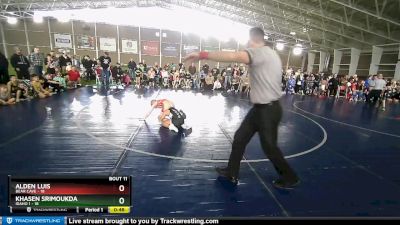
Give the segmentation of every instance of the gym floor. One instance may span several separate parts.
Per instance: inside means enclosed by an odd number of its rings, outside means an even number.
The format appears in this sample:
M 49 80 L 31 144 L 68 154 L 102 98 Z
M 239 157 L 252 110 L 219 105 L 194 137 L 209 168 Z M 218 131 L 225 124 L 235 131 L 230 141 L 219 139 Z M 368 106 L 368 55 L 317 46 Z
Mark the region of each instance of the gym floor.
M 298 173 L 303 183 L 296 189 L 288 191 L 274 189 L 271 184 L 276 175 L 271 163 L 266 160 L 256 135 L 249 144 L 242 164 L 239 185 L 235 187 L 217 177 L 214 167 L 225 165 L 230 153 L 231 143 L 235 131 L 251 106 L 246 97 L 216 93 L 203 94 L 190 91 L 151 90 L 134 91 L 131 86 L 125 90 L 106 95 L 98 93 L 87 86 L 48 98 L 0 108 L 0 214 L 7 215 L 7 175 L 105 175 L 116 174 L 133 176 L 133 201 L 132 216 L 176 217 L 201 216 L 281 217 L 360 216 L 400 216 L 400 105 L 388 105 L 385 113 L 362 103 L 350 103 L 339 100 L 300 96 L 284 96 L 281 101 L 285 111 L 279 132 L 279 145 L 291 164 Z M 189 136 L 182 136 L 160 127 L 157 118 L 160 109 L 155 109 L 145 121 L 141 119 L 150 110 L 150 100 L 156 98 L 167 98 L 175 102 L 176 107 L 186 113 L 188 122 L 194 129 Z

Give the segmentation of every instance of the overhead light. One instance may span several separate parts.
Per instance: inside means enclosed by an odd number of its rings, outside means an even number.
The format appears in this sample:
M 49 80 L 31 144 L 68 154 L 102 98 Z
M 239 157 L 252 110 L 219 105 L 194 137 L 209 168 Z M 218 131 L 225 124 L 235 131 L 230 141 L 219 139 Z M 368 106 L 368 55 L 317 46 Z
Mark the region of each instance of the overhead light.
M 7 17 L 7 22 L 10 24 L 16 24 L 18 21 L 16 17 Z
M 277 43 L 276 44 L 276 49 L 280 51 L 282 51 L 283 50 L 285 46 L 284 47 L 284 43 L 279 42 Z
M 296 44 L 293 49 L 293 54 L 296 55 L 300 55 L 302 52 L 303 51 L 302 46 L 301 44 Z
M 43 21 L 43 16 L 38 15 L 34 15 L 33 17 L 33 21 L 36 23 L 42 23 Z
M 295 34 L 296 36 L 296 32 L 292 31 L 291 30 L 290 35 L 294 36 Z

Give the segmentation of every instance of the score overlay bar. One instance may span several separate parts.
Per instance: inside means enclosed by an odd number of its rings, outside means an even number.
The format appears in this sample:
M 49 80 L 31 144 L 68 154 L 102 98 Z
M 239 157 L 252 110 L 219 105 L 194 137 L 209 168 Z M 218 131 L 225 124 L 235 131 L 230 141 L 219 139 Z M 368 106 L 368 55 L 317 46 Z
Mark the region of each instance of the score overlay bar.
M 132 203 L 131 192 L 131 176 L 95 177 L 42 177 L 38 178 L 26 177 L 17 177 L 9 176 L 9 202 L 10 212 L 17 213 L 21 212 L 28 213 L 59 212 L 61 211 L 74 213 L 81 212 L 108 213 L 102 208 L 107 209 L 111 207 L 131 207 Z

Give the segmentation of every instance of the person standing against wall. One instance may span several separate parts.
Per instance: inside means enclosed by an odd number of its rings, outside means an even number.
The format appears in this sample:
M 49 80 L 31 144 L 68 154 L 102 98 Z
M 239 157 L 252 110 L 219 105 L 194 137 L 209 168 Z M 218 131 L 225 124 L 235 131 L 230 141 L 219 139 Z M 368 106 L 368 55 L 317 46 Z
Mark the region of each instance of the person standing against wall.
M 30 63 L 26 56 L 23 55 L 21 49 L 18 47 L 15 48 L 15 53 L 12 55 L 10 60 L 12 65 L 16 72 L 18 80 L 19 79 L 23 79 L 30 80 L 30 76 L 29 71 Z
M 137 65 L 133 58 L 131 58 L 128 64 L 128 68 L 129 72 L 131 78 L 134 79 L 135 77 L 135 70 L 136 72 Z
M 105 51 L 104 54 L 105 55 L 100 56 L 99 60 L 102 68 L 102 73 L 103 85 L 105 84 L 107 90 L 109 89 L 110 81 L 111 72 L 110 68 L 112 60 L 111 59 L 109 56 L 109 52 Z
M 8 68 L 9 63 L 7 59 L 3 53 L 1 51 L 0 53 L 0 84 L 5 84 L 9 81 L 9 77 Z
M 41 53 L 39 48 L 37 47 L 35 47 L 33 52 L 31 53 L 29 57 L 31 65 L 33 68 L 33 74 L 35 74 L 42 78 L 43 75 L 43 67 L 45 58 L 44 57 L 43 53 Z
M 67 73 L 68 71 L 66 70 L 67 66 L 68 66 L 72 65 L 72 61 L 70 57 L 68 55 L 66 51 L 63 51 L 63 56 L 62 54 L 59 58 L 59 65 L 61 68 L 62 73 Z

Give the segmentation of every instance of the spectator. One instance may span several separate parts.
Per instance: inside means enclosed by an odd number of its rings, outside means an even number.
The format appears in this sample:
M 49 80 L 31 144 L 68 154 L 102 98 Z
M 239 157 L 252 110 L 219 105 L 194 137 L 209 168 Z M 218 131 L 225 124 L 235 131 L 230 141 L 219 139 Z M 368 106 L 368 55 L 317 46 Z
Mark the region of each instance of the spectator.
M 74 55 L 72 58 L 72 66 L 74 66 L 79 69 L 80 68 L 81 68 L 80 56 L 78 55 Z
M 2 84 L 0 84 L 0 105 L 10 105 L 15 104 L 15 98 L 12 98 L 9 94 L 9 92 L 6 85 Z
M 82 64 L 85 71 L 85 76 L 87 80 L 90 80 L 95 79 L 95 74 L 93 68 L 95 64 L 95 61 L 91 60 L 90 56 L 89 55 L 85 55 L 82 60 L 81 64 Z
M 52 54 L 48 54 L 45 61 L 46 63 L 47 68 L 46 73 L 46 74 L 50 74 L 55 75 L 56 63 L 54 60 L 54 58 L 50 55 Z
M 161 69 L 158 63 L 156 62 L 153 68 L 153 69 L 155 73 L 155 79 L 154 77 L 155 86 L 159 87 L 161 84 Z
M 143 75 L 142 76 L 143 73 L 141 69 L 137 68 L 137 70 L 135 72 L 135 82 L 136 88 L 140 88 L 141 86 L 142 77 Z
M 191 64 L 188 69 L 188 71 L 192 76 L 196 74 L 197 70 L 195 64 L 196 63 L 191 63 Z
M 64 88 L 62 88 L 60 83 L 58 81 L 54 80 L 54 75 L 48 74 L 45 76 L 46 81 L 45 81 L 50 89 L 51 89 L 53 93 L 54 92 L 60 93 L 60 91 Z
M 35 74 L 33 75 L 32 76 L 32 82 L 31 82 L 35 96 L 38 96 L 40 98 L 44 98 L 52 96 L 52 93 L 47 90 L 44 89 L 42 83 L 39 79 L 39 76 Z
M 55 68 L 59 67 L 59 57 L 57 56 L 53 50 L 51 50 L 49 54 L 47 56 L 50 56 L 53 61 L 54 66 Z M 47 65 L 48 65 L 48 59 L 46 56 L 45 60 L 44 64 Z
M 232 82 L 232 75 L 233 69 L 231 65 L 232 64 L 229 64 L 225 71 L 226 72 L 225 77 L 224 83 L 224 87 L 227 91 L 230 87 Z
M 155 68 L 151 68 L 148 70 L 149 86 L 149 87 L 153 87 L 154 89 L 155 83 L 155 79 L 156 73 L 154 69 Z
M 22 53 L 21 49 L 18 47 L 15 48 L 15 53 L 12 55 L 11 60 L 11 64 L 15 70 L 17 75 L 18 80 L 19 79 L 23 79 L 30 80 L 30 76 L 29 71 L 30 63 L 28 59 Z
M 142 72 L 145 72 L 145 67 L 143 63 L 141 62 L 140 62 L 137 68 L 138 69 Z
M 112 75 L 117 84 L 121 84 L 122 82 L 122 80 L 124 73 L 119 62 L 118 64 L 117 62 L 116 66 L 113 66 L 111 72 Z
M 33 52 L 31 53 L 29 59 L 30 57 L 30 63 L 33 68 L 33 74 L 37 75 L 41 77 L 42 77 L 43 73 L 44 57 L 43 53 L 41 53 L 39 48 L 37 47 L 35 47 Z
M 242 77 L 240 82 L 241 90 L 239 91 L 246 93 L 248 93 L 250 89 L 250 79 L 248 73 L 245 73 Z
M 373 82 L 373 85 L 372 86 L 370 82 L 370 88 L 372 88 L 369 95 L 368 96 L 367 102 L 371 102 L 371 98 L 373 98 L 373 102 L 372 100 L 373 105 L 376 105 L 376 103 L 379 99 L 379 105 L 381 105 L 382 101 L 382 97 L 383 92 L 386 88 L 386 82 L 383 78 L 383 75 L 381 74 L 377 75 L 379 76 L 374 76 Z
M 216 79 L 214 82 L 213 89 L 211 90 L 220 90 L 222 87 L 221 83 L 219 79 Z
M 59 65 L 61 68 L 62 73 L 67 73 L 67 66 L 68 66 L 72 65 L 72 61 L 70 57 L 68 55 L 66 51 L 63 51 L 63 53 L 59 58 Z
M 164 67 L 161 72 L 162 81 L 163 85 L 164 88 L 168 88 L 169 86 L 169 76 L 170 76 L 166 68 L 167 67 Z
M 146 65 L 145 60 L 142 61 L 143 68 L 143 72 L 147 72 L 147 63 Z
M 64 90 L 67 87 L 66 80 L 62 75 L 60 72 L 57 72 L 55 77 L 52 79 L 57 82 L 58 82 L 59 86 L 60 86 L 60 90 Z
M 293 94 L 295 93 L 295 89 L 296 81 L 293 75 L 290 75 L 290 77 L 287 82 L 287 84 L 285 88 L 286 92 L 286 94 Z
M 21 99 L 22 92 L 19 86 L 19 83 L 17 79 L 13 74 L 10 78 L 10 80 L 7 84 L 8 96 L 11 96 L 9 97 L 14 98 L 16 103 L 20 102 L 20 97 Z
M 375 81 L 377 76 L 375 75 L 372 76 L 371 75 L 366 83 L 367 92 L 366 95 L 366 102 L 369 103 L 370 103 L 370 99 L 372 98 L 374 93 L 373 94 L 373 90 L 375 86 Z
M 212 90 L 213 88 L 214 80 L 214 76 L 213 78 L 212 74 L 210 70 L 208 74 L 205 78 L 205 88 L 203 89 L 208 90 Z
M 334 74 L 332 78 L 328 81 L 328 96 L 336 96 L 337 94 L 339 82 L 337 78 L 337 74 Z
M 220 75 L 220 71 L 217 66 L 216 64 L 215 66 L 212 70 L 212 75 L 214 76 L 215 80 L 218 75 L 219 73 Z
M 9 63 L 7 59 L 3 54 L 4 53 L 0 52 L 0 84 L 5 84 L 9 81 L 9 77 L 8 70 Z
M 239 72 L 237 69 L 235 72 L 234 70 L 232 81 L 232 91 L 236 92 L 237 93 L 239 92 L 240 80 Z
M 328 82 L 326 78 L 322 78 L 322 81 L 320 82 L 319 95 L 327 96 Z
M 193 88 L 196 90 L 200 90 L 201 88 L 201 81 L 200 77 L 198 73 L 194 73 L 196 74 L 192 75 Z
M 206 63 L 205 63 L 202 68 L 202 69 L 206 75 L 207 73 L 208 75 L 209 69 L 209 65 Z
M 68 87 L 76 88 L 77 85 L 80 85 L 80 74 L 76 67 L 74 66 L 72 66 L 70 71 L 68 73 L 68 81 L 67 83 Z
M 103 55 L 99 58 L 100 64 L 102 68 L 102 72 L 101 76 L 103 84 L 105 83 L 105 85 L 107 90 L 109 89 L 111 72 L 110 69 L 111 63 L 112 61 L 110 57 L 109 56 L 109 52 L 105 51 Z
M 135 77 L 135 72 L 137 68 L 136 62 L 135 62 L 133 58 L 131 58 L 128 64 L 129 73 L 132 79 Z

